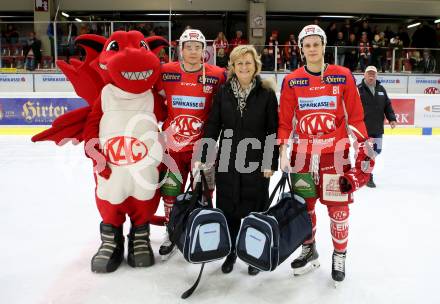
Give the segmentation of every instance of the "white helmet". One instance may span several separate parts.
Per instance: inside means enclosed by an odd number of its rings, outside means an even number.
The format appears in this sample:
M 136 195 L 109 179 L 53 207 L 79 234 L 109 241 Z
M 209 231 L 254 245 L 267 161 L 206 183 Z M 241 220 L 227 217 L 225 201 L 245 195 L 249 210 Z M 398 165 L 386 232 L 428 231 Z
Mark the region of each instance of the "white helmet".
M 186 29 L 182 34 L 179 39 L 179 48 L 182 49 L 183 49 L 183 44 L 186 42 L 190 41 L 194 41 L 199 42 L 203 44 L 203 48 L 205 51 L 206 47 L 206 41 L 204 36 L 200 30 L 194 29 Z
M 312 24 L 313 25 L 308 25 L 303 28 L 300 33 L 298 37 L 299 47 L 302 48 L 302 42 L 305 37 L 310 36 L 316 35 L 321 37 L 323 44 L 326 45 L 327 43 L 327 38 L 324 30 L 320 27 L 318 25 Z

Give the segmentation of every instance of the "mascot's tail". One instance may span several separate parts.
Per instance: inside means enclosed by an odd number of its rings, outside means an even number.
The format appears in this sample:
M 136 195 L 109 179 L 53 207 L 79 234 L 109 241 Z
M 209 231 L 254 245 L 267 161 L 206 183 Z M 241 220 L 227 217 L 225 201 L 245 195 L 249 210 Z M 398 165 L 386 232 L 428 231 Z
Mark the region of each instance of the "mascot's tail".
M 155 215 L 151 218 L 150 222 L 151 224 L 159 226 L 164 226 L 165 222 L 165 217 L 163 216 L 157 216 Z

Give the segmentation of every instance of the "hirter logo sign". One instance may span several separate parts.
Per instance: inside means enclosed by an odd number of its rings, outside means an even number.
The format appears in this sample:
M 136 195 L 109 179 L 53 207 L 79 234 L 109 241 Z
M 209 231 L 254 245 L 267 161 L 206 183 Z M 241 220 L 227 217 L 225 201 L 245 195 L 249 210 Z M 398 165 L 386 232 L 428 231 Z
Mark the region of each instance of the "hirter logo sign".
M 107 157 L 109 162 L 117 166 L 124 166 L 134 164 L 140 161 L 146 157 L 148 153 L 148 150 L 145 144 L 137 139 L 132 137 L 117 136 L 107 140 L 104 146 L 104 153 Z

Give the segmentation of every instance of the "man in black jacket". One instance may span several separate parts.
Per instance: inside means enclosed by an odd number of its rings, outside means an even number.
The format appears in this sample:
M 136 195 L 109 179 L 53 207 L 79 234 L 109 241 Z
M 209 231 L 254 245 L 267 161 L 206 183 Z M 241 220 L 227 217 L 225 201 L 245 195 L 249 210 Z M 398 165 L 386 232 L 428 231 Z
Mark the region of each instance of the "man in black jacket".
M 380 154 L 382 149 L 382 139 L 384 131 L 384 115 L 389 122 L 391 129 L 395 127 L 397 123 L 395 114 L 390 100 L 384 88 L 377 79 L 377 70 L 375 66 L 369 66 L 365 69 L 364 78 L 358 87 L 364 110 L 364 119 L 369 137 L 374 139 L 374 149 L 377 154 Z M 373 176 L 371 173 L 371 178 L 367 185 L 368 187 L 373 188 L 376 186 L 373 180 Z

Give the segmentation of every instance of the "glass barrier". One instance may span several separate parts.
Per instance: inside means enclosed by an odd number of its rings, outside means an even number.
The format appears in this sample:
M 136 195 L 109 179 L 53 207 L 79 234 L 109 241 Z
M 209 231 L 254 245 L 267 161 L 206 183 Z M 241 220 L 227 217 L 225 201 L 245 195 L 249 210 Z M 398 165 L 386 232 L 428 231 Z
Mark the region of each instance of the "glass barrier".
M 0 22 L 0 72 L 39 72 L 56 71 L 55 60 L 83 59 L 84 51 L 75 45 L 74 41 L 77 36 L 86 33 L 92 33 L 108 37 L 115 30 L 140 30 L 145 36 L 154 35 L 160 35 L 167 39 L 170 35 L 170 23 L 166 21 L 159 22 L 141 21 L 94 21 L 90 22 L 20 22 L 9 23 Z M 325 61 L 332 64 L 342 65 L 348 68 L 353 72 L 363 72 L 368 65 L 375 65 L 380 72 L 387 73 L 440 73 L 440 49 L 424 49 L 406 48 L 391 45 L 386 47 L 331 46 L 326 47 Z M 284 72 L 289 72 L 304 64 L 297 45 L 254 45 L 261 57 L 263 71 Z M 227 67 L 231 46 L 218 45 L 209 40 L 204 62 Z M 179 60 L 178 41 L 171 41 L 171 47 L 163 50 L 159 55 L 161 62 L 165 62 Z
M 63 60 L 68 61 L 72 58 L 81 60 L 85 54 L 83 49 L 75 45 L 74 41 L 78 35 L 90 33 L 109 37 L 113 31 L 120 30 L 140 30 L 145 36 L 154 35 L 159 35 L 168 39 L 170 28 L 168 21 L 162 22 L 139 21 L 115 22 L 103 21 L 81 22 L 61 22 L 16 22 L 10 23 L 0 22 L 0 73 L 15 72 L 55 72 L 57 69 L 55 64 L 56 60 Z M 170 51 L 166 50 L 161 52 L 163 54 Z

